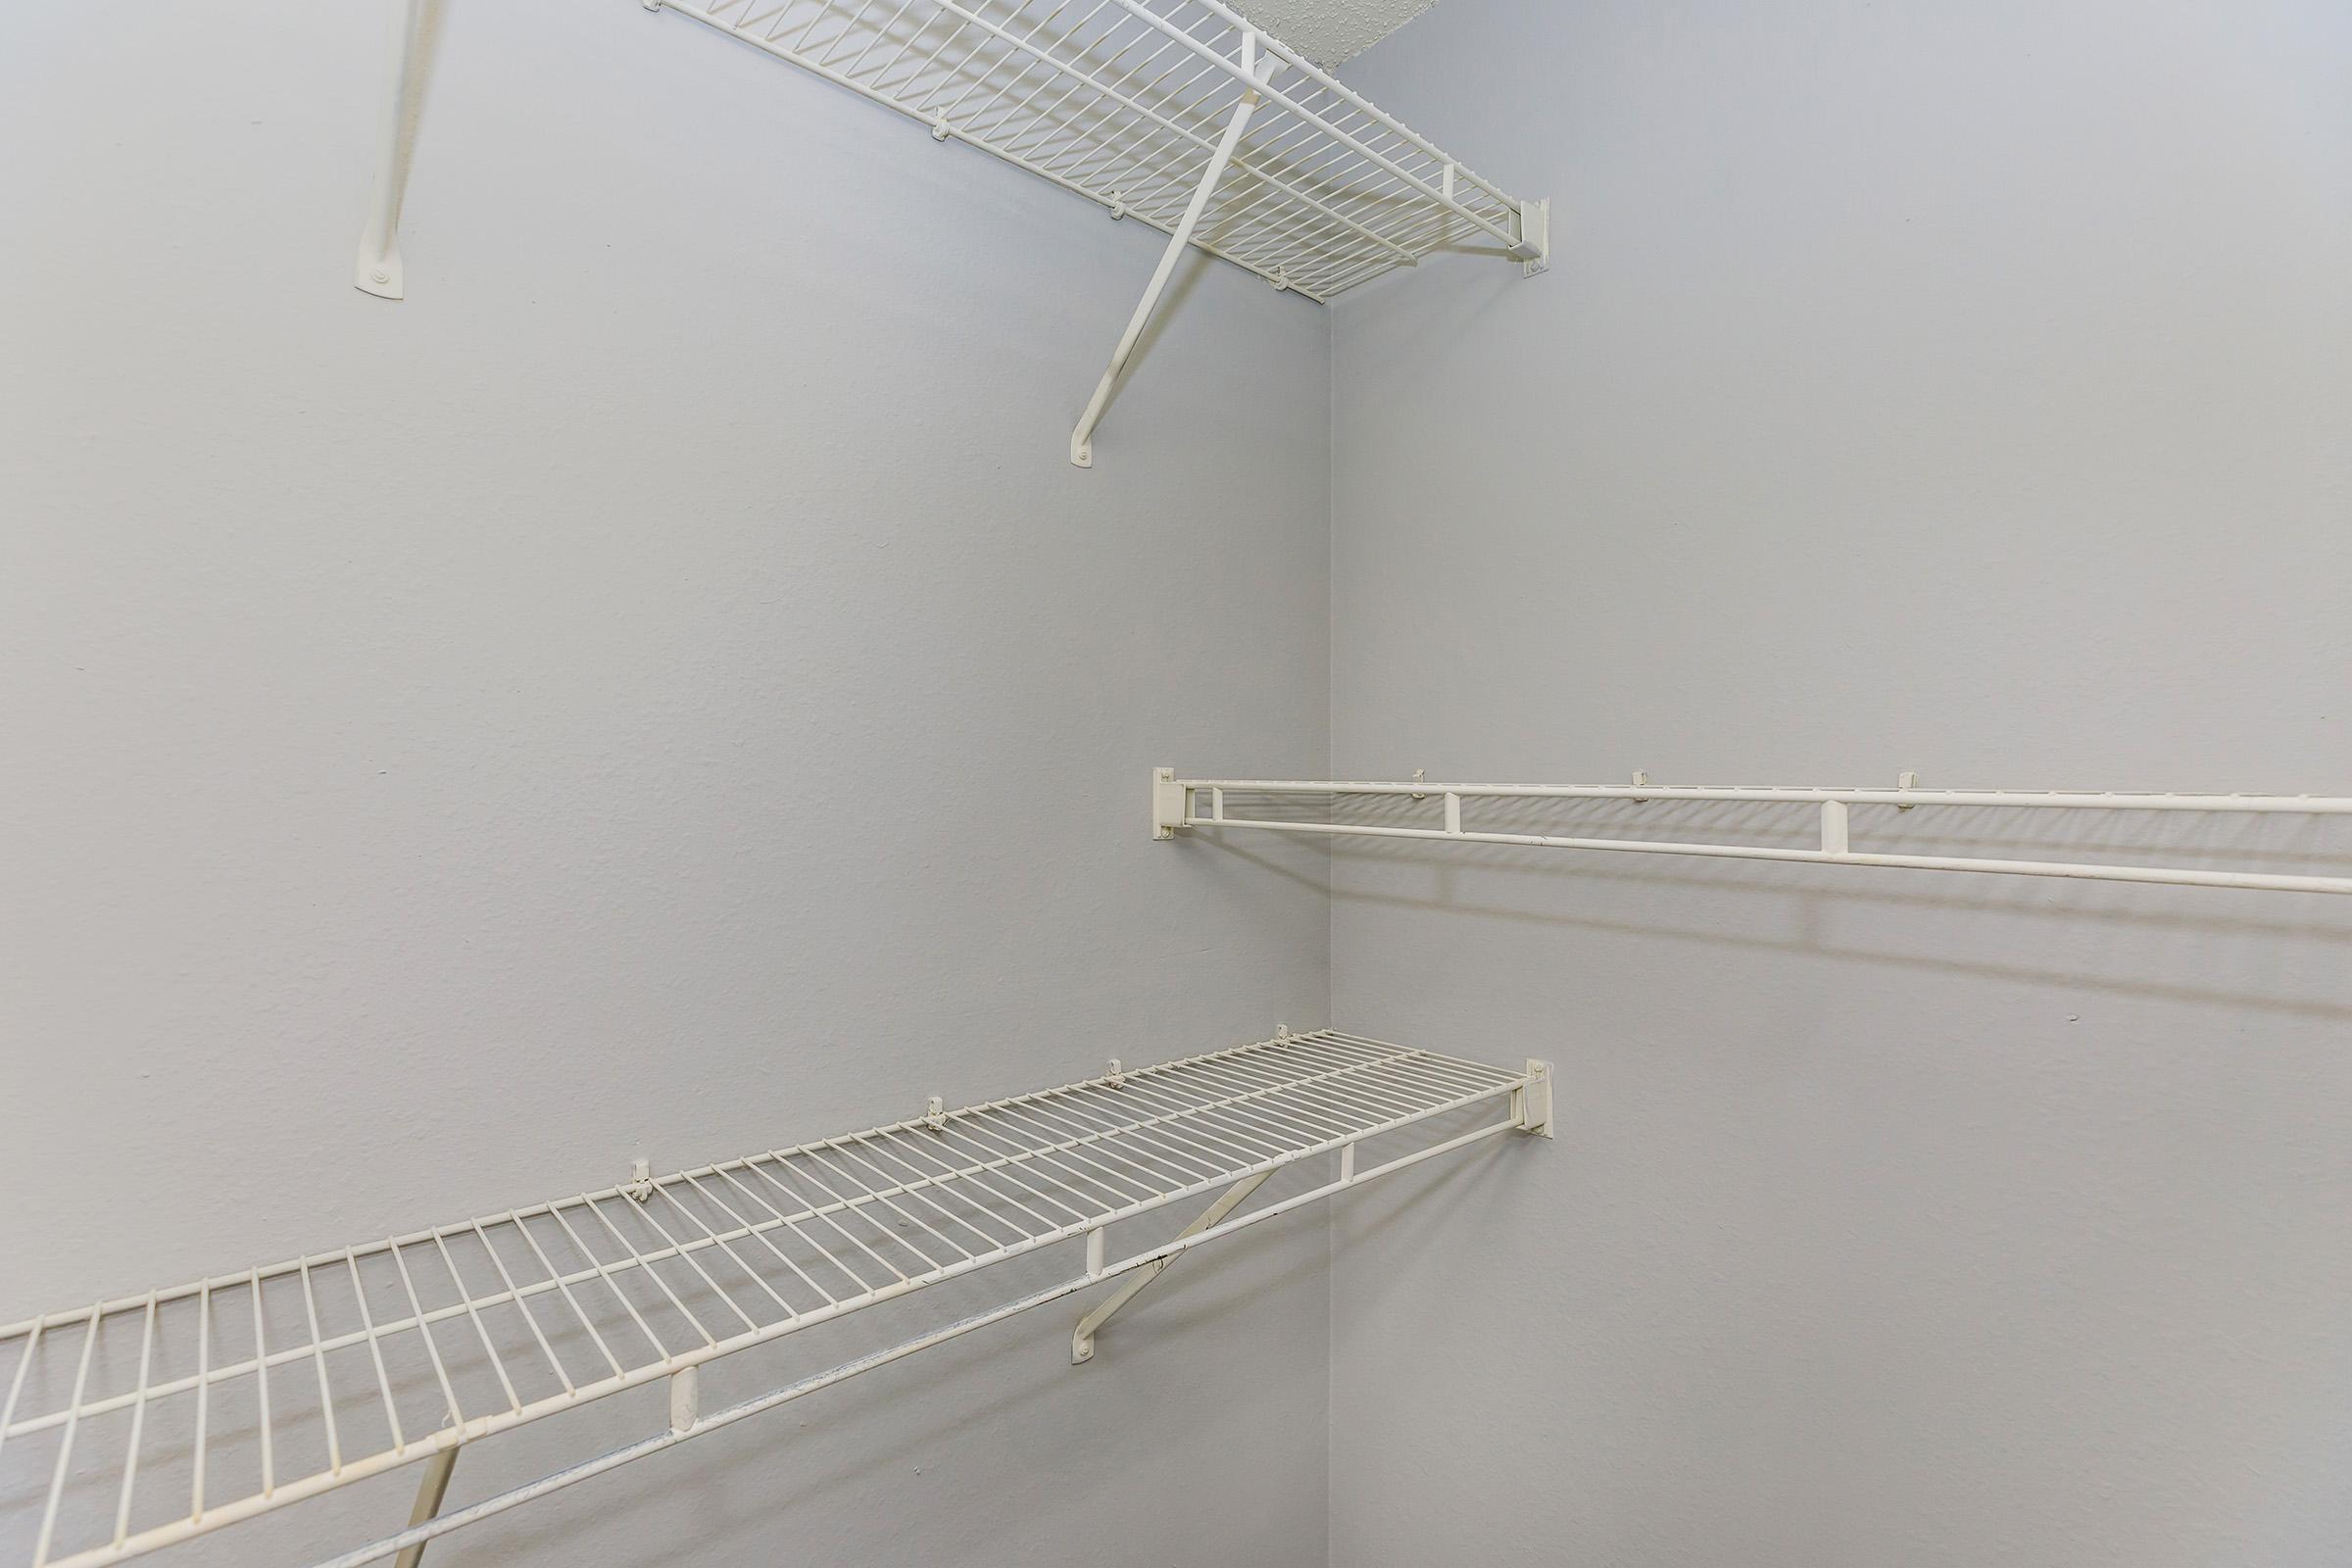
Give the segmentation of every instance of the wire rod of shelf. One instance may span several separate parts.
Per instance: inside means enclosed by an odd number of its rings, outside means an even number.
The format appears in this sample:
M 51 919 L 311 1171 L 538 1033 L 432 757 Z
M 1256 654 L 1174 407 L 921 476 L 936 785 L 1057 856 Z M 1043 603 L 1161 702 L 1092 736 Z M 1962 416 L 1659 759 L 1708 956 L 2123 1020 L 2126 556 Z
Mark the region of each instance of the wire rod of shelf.
M 936 138 L 961 140 L 1172 235 L 1239 100 L 1255 90 L 1263 103 L 1193 235 L 1195 245 L 1319 301 L 1445 247 L 1471 246 L 1533 261 L 1548 238 L 1544 219 L 1216 0 L 647 0 L 650 7 L 671 9 L 927 124 Z M 1281 63 L 1273 81 L 1251 80 L 1245 65 L 1245 36 Z
M 1902 787 L 1658 785 L 1642 780 L 1623 786 L 1313 780 L 1180 779 L 1160 768 L 1153 778 L 1153 827 L 1161 838 L 1177 829 L 1247 830 L 1300 834 L 2015 875 L 2282 892 L 2352 894 L 2352 877 L 2157 865 L 1870 852 L 1854 849 L 1851 808 L 2009 808 L 2068 811 L 2186 812 L 2326 816 L 2352 814 L 2352 798 L 2293 795 L 2061 791 L 1936 790 Z M 1465 824 L 1465 802 L 1568 801 L 1759 803 L 1817 807 L 1821 815 L 1819 849 L 1478 829 Z M 1430 805 L 1437 825 L 1289 819 L 1238 814 L 1228 807 L 1231 796 L 1325 799 L 1403 797 Z
M 779 1390 L 333 1560 L 373 1562 L 468 1522 L 928 1346 L 1134 1269 L 1474 1138 L 1526 1126 L 1521 1097 L 1538 1076 L 1330 1030 L 1275 1039 L 893 1124 L 460 1222 L 38 1316 L 0 1327 L 0 1498 L 30 1527 L 28 1568 L 92 1568 L 127 1560 L 630 1388 L 692 1374 L 704 1362 L 1060 1242 L 1096 1238 L 1113 1223 L 1337 1150 L 1347 1152 L 1339 1183 L 1249 1212 L 840 1370 Z M 1356 1144 L 1501 1099 L 1511 1120 L 1359 1171 Z M 185 1465 L 186 1479 L 151 1490 L 144 1478 Z

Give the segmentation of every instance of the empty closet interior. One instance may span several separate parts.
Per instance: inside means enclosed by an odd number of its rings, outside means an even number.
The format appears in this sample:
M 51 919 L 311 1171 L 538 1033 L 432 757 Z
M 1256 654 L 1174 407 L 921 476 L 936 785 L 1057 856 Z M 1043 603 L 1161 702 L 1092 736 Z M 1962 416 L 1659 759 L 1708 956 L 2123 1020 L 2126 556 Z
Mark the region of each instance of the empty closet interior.
M 1231 0 L 275 0 L 256 8 L 35 8 L 0 22 L 0 430 L 1 992 L 0 1565 L 825 1564 L 2331 1563 L 2352 1541 L 2340 1300 L 2352 1280 L 2352 765 L 2344 583 L 2352 566 L 2352 15 L 2317 0 L 2146 7 Z

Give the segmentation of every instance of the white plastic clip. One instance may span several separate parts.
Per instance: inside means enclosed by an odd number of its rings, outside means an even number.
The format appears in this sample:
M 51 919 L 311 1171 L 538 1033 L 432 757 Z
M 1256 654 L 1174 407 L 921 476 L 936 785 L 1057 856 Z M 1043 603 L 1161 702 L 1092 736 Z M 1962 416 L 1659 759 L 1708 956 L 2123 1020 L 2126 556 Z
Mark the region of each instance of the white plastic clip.
M 1188 820 L 1189 793 L 1178 781 L 1173 767 L 1156 767 L 1152 769 L 1152 839 L 1160 841 L 1173 839 L 1177 831 Z
M 1115 190 L 1110 193 L 1110 202 L 1108 208 L 1108 216 L 1114 220 L 1124 220 L 1128 213 L 1127 205 L 1121 193 Z
M 1897 790 L 1908 791 L 1917 789 L 1919 784 L 1918 772 L 1906 770 L 1898 773 Z M 1907 811 L 1915 808 L 1910 806 L 1897 806 L 1898 810 Z
M 1426 770 L 1422 768 L 1416 768 L 1411 779 L 1416 784 L 1426 783 Z M 1417 790 L 1411 793 L 1410 798 L 1415 801 L 1421 801 L 1427 798 L 1426 792 Z
M 1556 1137 L 1553 1113 L 1552 1067 L 1549 1062 L 1530 1057 L 1526 1061 L 1527 1083 L 1514 1093 L 1520 1128 L 1533 1135 L 1549 1139 Z
M 931 127 L 931 136 L 935 141 L 944 142 L 951 135 L 951 127 L 946 118 L 942 116 L 934 121 Z
M 1107 1083 L 1113 1088 L 1120 1088 L 1124 1086 L 1125 1078 L 1121 1058 L 1109 1058 L 1108 1065 Z
M 1287 1042 L 1293 1037 L 1286 1024 L 1278 1024 L 1274 1039 L 1278 1042 Z
M 1641 787 L 1649 785 L 1651 781 L 1644 770 L 1636 770 L 1632 775 L 1631 783 L 1635 787 Z M 1633 804 L 1646 804 L 1645 798 L 1636 797 Z
M 1278 291 L 1288 291 L 1292 286 L 1287 274 L 1287 269 L 1278 267 L 1276 273 L 1270 281 L 1273 287 Z
M 929 1128 L 935 1131 L 944 1131 L 947 1121 L 943 1097 L 934 1095 L 927 1099 L 924 1121 Z
M 630 1180 L 622 1186 L 622 1193 L 633 1201 L 643 1203 L 649 1201 L 654 1192 L 654 1184 L 651 1176 L 650 1159 L 639 1158 L 633 1161 Z

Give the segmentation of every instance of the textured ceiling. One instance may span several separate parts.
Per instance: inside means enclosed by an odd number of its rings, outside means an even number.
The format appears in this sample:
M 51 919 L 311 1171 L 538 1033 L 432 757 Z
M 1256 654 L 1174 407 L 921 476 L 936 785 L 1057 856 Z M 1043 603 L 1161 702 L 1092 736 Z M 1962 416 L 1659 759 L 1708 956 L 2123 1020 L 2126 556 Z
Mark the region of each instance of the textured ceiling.
M 1255 24 L 1325 68 L 1333 67 L 1356 55 L 1434 4 L 1436 0 L 1238 0 L 1238 7 Z

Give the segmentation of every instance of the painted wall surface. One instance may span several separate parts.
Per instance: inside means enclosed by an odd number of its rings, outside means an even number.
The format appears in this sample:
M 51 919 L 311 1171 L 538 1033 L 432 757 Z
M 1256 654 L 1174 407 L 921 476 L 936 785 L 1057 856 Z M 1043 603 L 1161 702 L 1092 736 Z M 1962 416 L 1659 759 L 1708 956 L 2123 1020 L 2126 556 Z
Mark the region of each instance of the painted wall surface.
M 395 306 L 350 288 L 382 61 L 381 6 L 12 8 L 0 26 L 0 1319 L 608 1184 L 639 1153 L 667 1170 L 1052 1083 L 1318 1022 L 1328 995 L 1321 857 L 1185 862 L 1146 838 L 1143 778 L 1152 762 L 1318 773 L 1326 763 L 1327 317 L 1226 267 L 1198 265 L 1102 428 L 1091 473 L 1067 466 L 1067 432 L 1157 253 L 1160 237 L 670 15 L 556 0 L 443 7 L 404 229 L 410 299 Z M 1171 1273 L 1083 1372 L 1067 1365 L 1072 1305 L 972 1338 L 452 1539 L 434 1564 L 1089 1564 L 1115 1539 L 1154 1565 L 1324 1561 L 1325 1224 L 1305 1214 Z M 707 1407 L 1074 1271 L 1070 1252 L 714 1370 Z M 306 1563 L 406 1522 L 406 1474 L 174 1555 L 173 1563 Z M 469 1448 L 453 1506 L 664 1426 L 657 1390 Z M 23 1561 L 36 1491 L 0 1494 L 0 1561 Z
M 1367 95 L 1511 188 L 1554 197 L 1558 267 L 1540 280 L 1468 257 L 1352 294 L 1335 310 L 1334 765 L 1339 776 L 1892 783 L 2343 792 L 2352 772 L 2352 12 L 2337 3 L 1865 4 L 1448 1 L 1349 68 Z M 1335 1219 L 1332 1564 L 2320 1565 L 2352 1557 L 2352 922 L 2335 903 L 2291 897 L 1504 851 L 1335 854 L 1334 1020 L 1488 1058 L 1556 1057 L 1564 1131 L 1353 1197 Z M 2012 822 L 1999 813 L 1856 812 L 1856 842 L 1984 853 L 2238 852 L 2237 862 L 2341 871 L 2343 840 L 2280 822 Z M 1558 816 L 1605 831 L 1812 835 L 1807 817 L 1645 808 Z

